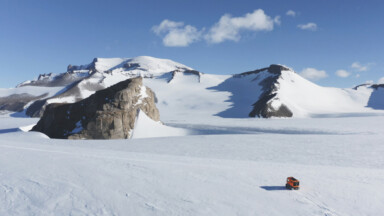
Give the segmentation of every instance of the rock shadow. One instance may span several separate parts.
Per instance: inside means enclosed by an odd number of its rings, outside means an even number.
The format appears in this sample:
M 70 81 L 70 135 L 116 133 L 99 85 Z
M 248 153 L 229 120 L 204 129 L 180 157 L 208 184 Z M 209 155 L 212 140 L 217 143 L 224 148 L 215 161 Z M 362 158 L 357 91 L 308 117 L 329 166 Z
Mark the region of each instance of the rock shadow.
M 19 132 L 21 130 L 18 128 L 9 128 L 5 129 L 0 129 L 0 134 L 4 134 L 9 133 Z

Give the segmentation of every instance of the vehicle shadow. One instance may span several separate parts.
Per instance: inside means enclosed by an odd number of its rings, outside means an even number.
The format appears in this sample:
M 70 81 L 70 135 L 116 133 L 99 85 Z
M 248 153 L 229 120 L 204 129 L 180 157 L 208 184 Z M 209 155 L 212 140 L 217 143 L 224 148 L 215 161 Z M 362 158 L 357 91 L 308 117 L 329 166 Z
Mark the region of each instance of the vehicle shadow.
M 260 188 L 261 188 L 268 191 L 276 191 L 283 190 L 287 190 L 285 186 L 260 186 Z

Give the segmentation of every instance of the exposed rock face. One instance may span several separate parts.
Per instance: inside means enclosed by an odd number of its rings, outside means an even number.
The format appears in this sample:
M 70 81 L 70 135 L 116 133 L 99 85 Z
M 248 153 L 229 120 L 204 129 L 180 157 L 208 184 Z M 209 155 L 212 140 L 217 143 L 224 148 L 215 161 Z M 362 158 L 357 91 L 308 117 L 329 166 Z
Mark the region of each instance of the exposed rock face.
M 37 99 L 43 98 L 47 96 L 47 94 L 44 94 L 39 96 L 35 96 L 25 93 L 21 94 L 15 94 L 5 97 L 0 97 L 0 110 L 7 110 L 16 112 L 20 112 L 23 111 L 25 105 L 34 100 L 39 100 Z
M 168 81 L 168 83 L 169 83 L 176 78 L 176 76 L 180 74 L 185 75 L 189 75 L 198 77 L 197 78 L 198 82 L 200 82 L 201 77 L 203 73 L 200 72 L 195 70 L 191 70 L 186 68 L 178 68 L 178 69 L 171 72 L 171 77 Z
M 43 99 L 41 100 L 37 100 L 32 103 L 26 110 L 26 115 L 32 117 L 42 117 L 42 116 L 44 112 L 47 99 Z
M 359 87 L 363 86 L 372 88 L 376 90 L 380 88 L 384 88 L 384 84 L 363 84 L 359 85 L 353 88 L 353 89 L 357 90 Z
M 26 110 L 26 114 L 31 117 L 41 117 L 43 114 L 47 104 L 47 100 L 52 99 L 58 98 L 59 99 L 65 97 L 72 97 L 76 102 L 82 100 L 82 96 L 81 92 L 85 90 L 90 91 L 97 91 L 105 88 L 100 83 L 87 84 L 85 81 L 85 85 L 79 86 L 80 81 L 76 81 L 70 84 L 58 95 L 48 98 L 41 100 L 34 101 Z M 90 78 L 87 77 L 81 80 L 87 81 Z
M 384 84 L 373 84 L 372 87 L 373 88 L 376 90 L 379 88 L 384 88 Z
M 264 71 L 268 71 L 270 73 L 277 75 L 281 75 L 281 72 L 285 70 L 292 70 L 282 65 L 279 65 L 273 64 L 268 67 L 255 70 L 238 74 L 234 75 L 234 77 L 240 77 L 252 74 L 256 74 Z
M 84 79 L 85 76 L 89 75 L 89 73 L 83 73 L 81 74 L 73 72 L 68 72 L 57 75 L 53 75 L 52 73 L 46 74 L 40 74 L 37 80 L 28 81 L 17 85 L 17 87 L 30 86 L 43 86 L 50 87 L 65 86 L 69 85 L 74 82 Z
M 253 109 L 249 115 L 251 117 L 257 117 L 255 116 L 267 118 L 274 117 L 291 117 L 294 115 L 293 114 L 289 108 L 283 104 L 281 105 L 276 109 L 272 106 L 272 102 L 270 100 L 276 96 L 276 94 L 273 94 L 269 95 L 265 95 L 254 104 L 253 105 Z
M 276 65 L 272 64 L 270 67 L 244 73 L 237 75 L 239 77 L 262 72 L 267 70 L 270 73 L 275 75 L 265 79 L 261 82 L 263 94 L 260 96 L 259 100 L 255 102 L 252 106 L 253 106 L 253 110 L 249 114 L 250 117 L 261 117 L 265 118 L 276 117 L 292 117 L 293 113 L 286 105 L 282 104 L 278 107 L 272 106 L 273 101 L 276 97 L 276 93 L 278 84 L 278 80 L 283 70 L 291 70 L 284 66 L 280 65 Z
M 159 112 L 155 104 L 155 96 L 153 91 L 142 84 L 142 78 L 140 77 L 123 81 L 108 88 L 99 91 L 87 98 L 72 104 L 51 104 L 47 105 L 44 114 L 36 126 L 31 130 L 42 132 L 52 138 L 87 139 L 125 139 L 130 137 L 131 131 L 134 127 L 138 109 L 141 109 L 147 116 L 156 121 L 159 121 Z

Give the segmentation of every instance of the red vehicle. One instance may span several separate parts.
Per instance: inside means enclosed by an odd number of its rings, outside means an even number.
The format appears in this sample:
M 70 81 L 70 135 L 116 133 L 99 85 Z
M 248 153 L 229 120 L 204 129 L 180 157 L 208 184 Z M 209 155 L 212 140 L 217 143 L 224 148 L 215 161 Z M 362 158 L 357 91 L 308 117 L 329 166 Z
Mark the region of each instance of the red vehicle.
M 299 188 L 299 180 L 298 180 L 293 177 L 288 177 L 287 179 L 286 188 L 290 190 L 294 189 L 295 190 L 299 190 L 300 186 Z

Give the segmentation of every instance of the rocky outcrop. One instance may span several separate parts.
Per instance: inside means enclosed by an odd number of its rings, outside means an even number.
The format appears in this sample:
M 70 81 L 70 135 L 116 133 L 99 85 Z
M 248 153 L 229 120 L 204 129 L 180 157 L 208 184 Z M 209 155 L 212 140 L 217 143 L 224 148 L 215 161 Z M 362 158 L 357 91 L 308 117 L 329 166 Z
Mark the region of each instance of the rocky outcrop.
M 134 127 L 138 110 L 142 110 L 147 116 L 156 121 L 159 121 L 159 112 L 155 104 L 155 95 L 153 91 L 142 84 L 142 78 L 140 77 L 123 81 L 108 88 L 99 91 L 87 98 L 72 104 L 50 104 L 46 106 L 45 111 L 41 119 L 32 130 L 42 132 L 52 138 L 85 139 L 125 139 L 129 138 Z
M 191 76 L 195 76 L 198 82 L 200 83 L 201 77 L 203 73 L 200 72 L 195 70 L 191 70 L 186 68 L 179 68 L 175 70 L 170 72 L 171 75 L 168 80 L 168 83 L 170 83 L 174 80 L 177 79 L 177 76 L 182 75 Z
M 90 78 L 88 77 L 81 79 L 85 82 L 84 83 L 81 87 L 79 85 L 80 81 L 76 81 L 66 86 L 66 88 L 64 89 L 58 94 L 52 97 L 41 100 L 34 101 L 27 109 L 25 114 L 31 117 L 41 117 L 43 114 L 45 109 L 48 104 L 49 100 L 55 100 L 55 99 L 59 100 L 62 98 L 69 97 L 76 102 L 82 100 L 82 91 L 86 90 L 89 91 L 95 91 L 100 90 L 105 88 L 104 86 L 99 83 L 95 83 L 91 84 L 86 81 Z
M 384 84 L 362 84 L 360 85 L 359 85 L 353 88 L 354 90 L 358 90 L 359 87 L 370 87 L 376 90 L 380 88 L 384 88 Z
M 26 115 L 30 117 L 40 117 L 42 116 L 44 112 L 47 99 L 43 99 L 41 100 L 37 100 L 32 103 L 26 110 Z
M 90 75 L 90 72 L 84 73 L 71 72 L 67 72 L 57 75 L 53 75 L 52 73 L 48 74 L 40 74 L 37 80 L 28 81 L 18 84 L 17 87 L 30 86 L 35 86 L 54 87 L 63 86 L 63 87 L 71 84 L 77 81 L 79 81 Z
M 23 111 L 24 108 L 29 102 L 43 98 L 47 96 L 47 94 L 43 94 L 39 96 L 35 96 L 25 93 L 21 93 L 23 94 L 15 94 L 8 96 L 4 97 L 0 97 L 0 110 L 6 110 L 10 111 L 19 112 Z
M 266 94 L 254 104 L 253 105 L 253 109 L 248 116 L 253 117 L 261 117 L 265 118 L 278 117 L 292 117 L 293 115 L 292 111 L 286 106 L 282 103 L 277 109 L 272 106 L 272 102 L 271 100 L 277 95 L 275 94 Z
M 235 74 L 234 77 L 238 77 L 237 78 L 253 74 L 257 74 L 264 71 L 267 71 L 272 74 L 277 75 L 281 75 L 281 72 L 285 70 L 291 70 L 291 69 L 287 67 L 282 65 L 272 64 L 268 67 L 259 69 L 251 71 L 245 72 L 239 74 Z

